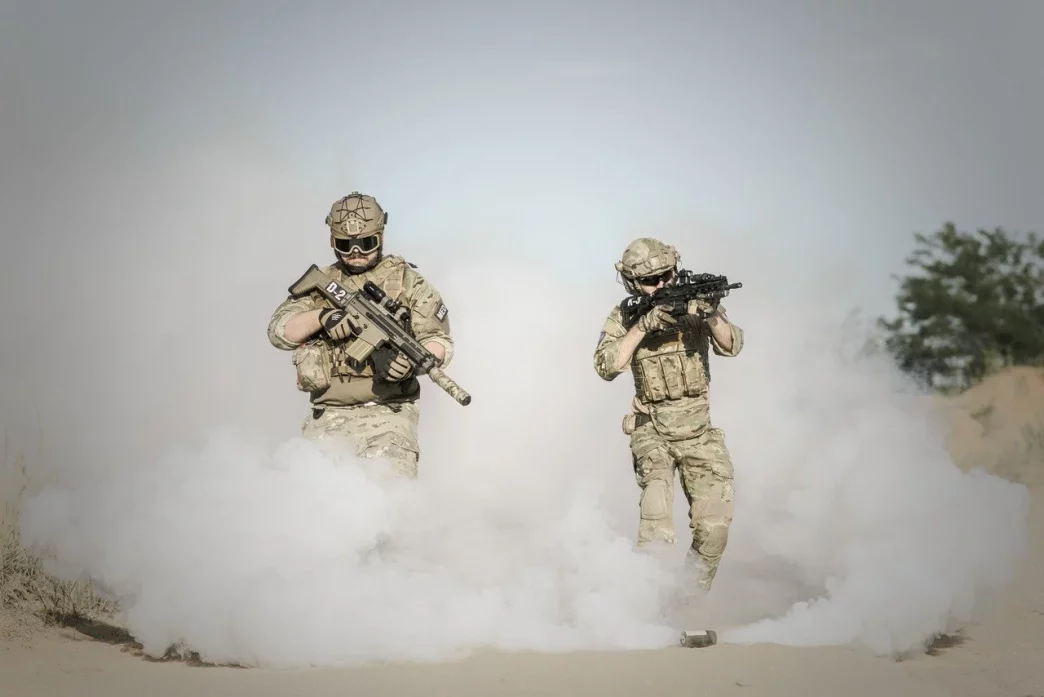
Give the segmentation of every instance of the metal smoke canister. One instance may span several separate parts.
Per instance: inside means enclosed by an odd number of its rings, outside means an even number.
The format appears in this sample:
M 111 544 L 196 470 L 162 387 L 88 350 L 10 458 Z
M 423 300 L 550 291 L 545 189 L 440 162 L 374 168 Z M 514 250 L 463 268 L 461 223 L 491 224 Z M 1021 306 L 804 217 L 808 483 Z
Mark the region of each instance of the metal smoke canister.
M 715 630 L 707 630 L 702 629 L 698 630 L 686 630 L 681 632 L 680 641 L 681 646 L 688 648 L 700 648 L 714 645 L 717 641 L 717 636 Z

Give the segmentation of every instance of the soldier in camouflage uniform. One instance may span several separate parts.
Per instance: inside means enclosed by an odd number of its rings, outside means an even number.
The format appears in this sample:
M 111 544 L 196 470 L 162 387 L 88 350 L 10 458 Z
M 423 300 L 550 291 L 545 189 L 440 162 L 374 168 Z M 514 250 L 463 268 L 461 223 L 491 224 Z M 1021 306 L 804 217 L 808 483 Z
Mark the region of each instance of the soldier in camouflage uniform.
M 594 369 L 603 380 L 611 381 L 628 368 L 633 372 L 636 394 L 623 423 L 624 434 L 628 434 L 639 491 L 638 546 L 659 542 L 673 545 L 675 538 L 673 512 L 675 469 L 679 471 L 682 487 L 688 501 L 692 540 L 687 559 L 698 577 L 698 586 L 706 591 L 711 587 L 726 545 L 734 507 L 733 467 L 722 429 L 711 426 L 709 399 L 709 353 L 729 357 L 737 356 L 743 347 L 743 330 L 729 321 L 723 306 L 693 299 L 686 315 L 675 319 L 662 307 L 654 307 L 628 328 L 623 325 L 620 306 L 615 307 L 606 319 L 594 355 Z M 629 294 L 649 294 L 674 280 L 681 257 L 674 247 L 654 239 L 642 238 L 632 242 L 615 265 Z
M 288 297 L 275 309 L 268 326 L 268 339 L 277 348 L 293 352 L 298 389 L 309 393 L 312 408 L 302 427 L 302 434 L 310 439 L 346 438 L 353 443 L 358 457 L 386 457 L 400 475 L 416 478 L 420 453 L 418 434 L 420 383 L 405 355 L 386 347 L 376 351 L 361 369 L 352 368 L 344 355 L 353 334 L 346 314 L 316 291 L 299 298 Z M 400 256 L 383 254 L 383 243 L 387 214 L 372 196 L 354 192 L 334 202 L 326 219 L 337 261 L 320 269 L 350 291 L 360 290 L 370 280 L 410 309 L 414 337 L 447 366 L 452 359 L 454 349 L 446 307 L 438 290 L 415 270 L 415 266 Z

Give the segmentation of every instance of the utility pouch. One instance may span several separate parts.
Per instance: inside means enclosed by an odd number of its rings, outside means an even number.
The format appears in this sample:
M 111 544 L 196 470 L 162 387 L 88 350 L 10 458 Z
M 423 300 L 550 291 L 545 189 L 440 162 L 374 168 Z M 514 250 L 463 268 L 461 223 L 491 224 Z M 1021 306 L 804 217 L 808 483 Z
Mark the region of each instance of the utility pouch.
M 326 390 L 331 385 L 331 361 L 329 352 L 323 343 L 316 341 L 304 344 L 296 349 L 293 354 L 293 363 L 296 369 L 297 383 L 297 389 L 304 392 L 314 393 Z

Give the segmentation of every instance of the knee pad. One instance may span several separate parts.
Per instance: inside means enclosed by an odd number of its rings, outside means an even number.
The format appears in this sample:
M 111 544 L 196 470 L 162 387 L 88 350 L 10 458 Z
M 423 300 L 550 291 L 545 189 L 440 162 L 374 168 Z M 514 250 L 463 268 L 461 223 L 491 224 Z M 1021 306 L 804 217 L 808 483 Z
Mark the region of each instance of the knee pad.
M 714 558 L 720 556 L 724 551 L 727 545 L 729 524 L 727 519 L 722 517 L 708 517 L 697 520 L 694 529 L 692 548 L 701 556 L 707 558 Z
M 672 503 L 669 499 L 670 489 L 667 482 L 661 479 L 653 479 L 646 484 L 641 493 L 639 506 L 640 510 L 640 517 L 644 520 L 662 520 L 670 515 Z

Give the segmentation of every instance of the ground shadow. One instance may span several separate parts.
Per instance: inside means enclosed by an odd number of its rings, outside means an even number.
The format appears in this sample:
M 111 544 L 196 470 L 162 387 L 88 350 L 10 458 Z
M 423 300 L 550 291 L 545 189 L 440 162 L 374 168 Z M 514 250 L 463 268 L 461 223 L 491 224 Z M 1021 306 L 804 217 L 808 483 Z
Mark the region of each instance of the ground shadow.
M 123 652 L 128 653 L 148 662 L 160 663 L 169 662 L 176 662 L 195 667 L 245 668 L 245 666 L 227 663 L 211 663 L 202 660 L 196 652 L 188 651 L 180 651 L 172 645 L 162 657 L 151 656 L 145 653 L 141 644 L 135 640 L 131 634 L 122 628 L 100 620 L 76 616 L 67 616 L 59 619 L 60 625 L 69 628 L 93 640 L 120 647 Z
M 925 651 L 926 655 L 933 656 L 938 656 L 944 651 L 964 644 L 967 638 L 963 630 L 959 630 L 952 634 L 940 634 L 928 644 Z
M 938 656 L 950 649 L 960 646 L 965 643 L 967 637 L 962 628 L 951 634 L 939 634 L 921 649 L 911 649 L 907 651 L 897 653 L 892 656 L 895 661 L 899 662 L 916 659 L 922 656 L 927 656 L 931 657 Z

